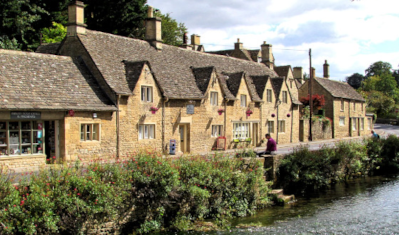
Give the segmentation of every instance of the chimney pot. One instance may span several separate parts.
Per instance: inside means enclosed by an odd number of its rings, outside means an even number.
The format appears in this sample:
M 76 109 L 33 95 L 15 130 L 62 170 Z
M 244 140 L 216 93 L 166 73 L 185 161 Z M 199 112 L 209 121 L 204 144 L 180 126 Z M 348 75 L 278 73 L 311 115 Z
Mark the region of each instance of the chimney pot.
M 241 43 L 239 37 L 237 40 L 237 43 L 235 43 L 235 50 L 239 50 L 243 49 L 243 43 Z
M 316 76 L 316 70 L 313 66 L 312 68 L 312 78 L 315 78 Z
M 157 50 L 162 50 L 162 36 L 161 23 L 161 19 L 158 17 L 154 17 L 153 11 L 153 7 L 149 6 L 148 7 L 148 17 L 146 20 L 146 32 L 145 39 L 151 43 Z
M 154 17 L 153 8 L 152 6 L 148 6 L 147 15 L 148 18 L 153 18 Z
M 302 85 L 303 81 L 303 68 L 301 67 L 294 67 L 293 71 L 293 75 L 294 79 L 297 79 Z
M 263 63 L 269 67 L 269 68 L 273 70 L 274 68 L 274 57 L 272 51 L 272 45 L 268 44 L 267 45 L 265 40 L 264 42 L 261 46 L 262 62 Z
M 323 77 L 325 78 L 329 78 L 329 63 L 328 65 L 327 60 L 325 60 L 325 64 L 323 66 Z

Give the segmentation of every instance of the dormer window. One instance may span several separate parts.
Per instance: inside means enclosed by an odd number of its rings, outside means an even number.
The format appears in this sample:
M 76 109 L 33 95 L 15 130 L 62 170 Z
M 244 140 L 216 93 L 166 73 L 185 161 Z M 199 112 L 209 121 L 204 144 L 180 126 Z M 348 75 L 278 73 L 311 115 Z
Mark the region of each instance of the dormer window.
M 283 103 L 287 103 L 287 91 L 283 91 L 282 94 L 282 101 Z
M 241 107 L 246 107 L 247 105 L 247 97 L 248 96 L 244 95 L 239 96 L 241 97 L 240 101 L 241 99 Z
M 267 102 L 272 102 L 272 90 L 271 89 L 267 89 Z
M 153 88 L 150 86 L 142 86 L 141 89 L 141 101 L 144 102 L 153 102 Z

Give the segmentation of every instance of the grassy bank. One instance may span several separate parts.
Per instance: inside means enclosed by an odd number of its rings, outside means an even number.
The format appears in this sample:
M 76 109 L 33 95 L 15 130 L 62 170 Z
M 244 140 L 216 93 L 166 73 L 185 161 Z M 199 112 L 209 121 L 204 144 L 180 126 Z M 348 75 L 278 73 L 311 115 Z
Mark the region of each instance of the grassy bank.
M 106 163 L 100 159 L 84 165 L 78 163 L 74 166 L 63 166 L 42 171 L 38 176 L 32 175 L 29 183 L 23 179 L 18 186 L 13 186 L 4 170 L 0 176 L 0 234 L 83 234 L 102 225 L 112 222 L 111 231 L 118 231 L 124 234 L 153 232 L 162 230 L 181 231 L 193 229 L 195 223 L 204 219 L 216 219 L 221 225 L 226 218 L 251 215 L 258 209 L 269 205 L 268 193 L 269 189 L 263 178 L 264 172 L 263 165 L 254 159 L 244 164 L 241 159 L 218 156 L 211 158 L 195 157 L 174 159 L 162 159 L 158 154 L 146 154 L 131 156 L 126 160 L 113 163 Z
M 328 147 L 323 147 L 317 151 L 311 151 L 305 146 L 299 147 L 291 154 L 286 156 L 282 161 L 277 172 L 278 181 L 279 185 L 283 187 L 286 192 L 299 193 L 305 193 L 328 187 L 334 183 L 347 180 L 347 179 L 366 175 L 395 173 L 399 172 L 399 139 L 395 136 L 391 135 L 386 138 L 376 139 L 366 139 L 361 142 L 340 142 L 336 144 L 334 148 Z

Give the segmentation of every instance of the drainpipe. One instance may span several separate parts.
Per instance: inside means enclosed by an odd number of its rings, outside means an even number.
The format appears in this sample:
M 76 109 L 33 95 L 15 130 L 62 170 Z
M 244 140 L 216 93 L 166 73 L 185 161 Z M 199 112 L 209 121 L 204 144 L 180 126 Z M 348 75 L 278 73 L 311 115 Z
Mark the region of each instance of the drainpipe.
M 227 117 L 227 102 L 231 101 L 229 99 L 225 97 L 224 102 L 224 108 L 225 112 L 224 113 L 224 135 L 226 138 L 226 133 Z M 227 137 L 226 139 L 226 144 L 227 146 Z M 225 151 L 226 149 L 226 148 L 225 146 Z
M 166 129 L 165 124 L 165 106 L 168 101 L 169 101 L 169 97 L 165 97 L 163 102 L 162 103 L 162 148 L 161 148 L 163 153 L 164 153 L 168 152 L 165 150 L 165 127 Z
M 352 136 L 352 131 L 353 133 L 352 128 L 353 123 L 352 125 L 351 110 L 351 103 L 349 99 L 348 102 L 348 109 L 349 125 L 349 133 L 351 138 Z
M 262 134 L 263 127 L 262 129 L 263 124 L 262 122 L 262 118 L 263 114 L 262 116 L 263 110 L 263 103 L 264 102 L 260 103 L 260 116 L 259 131 L 258 135 L 259 137 L 258 142 L 261 141 L 263 134 L 262 136 L 263 132 Z
M 335 100 L 333 97 L 332 101 L 333 99 L 332 108 L 332 124 L 331 122 L 332 130 L 332 138 L 335 139 Z
M 292 144 L 293 130 L 293 126 L 294 114 L 293 116 L 294 112 L 294 106 L 295 105 L 291 104 L 292 105 L 291 112 L 291 130 L 290 141 Z
M 279 105 L 281 104 L 281 100 L 279 99 L 275 102 L 277 102 L 277 131 L 276 140 L 276 144 L 278 144 L 279 140 Z
M 120 156 L 120 126 L 119 128 L 120 122 L 120 111 L 119 107 L 121 95 L 118 95 L 117 98 L 117 105 L 116 121 L 116 125 L 117 137 L 116 135 L 117 140 L 116 153 L 116 157 L 119 158 Z

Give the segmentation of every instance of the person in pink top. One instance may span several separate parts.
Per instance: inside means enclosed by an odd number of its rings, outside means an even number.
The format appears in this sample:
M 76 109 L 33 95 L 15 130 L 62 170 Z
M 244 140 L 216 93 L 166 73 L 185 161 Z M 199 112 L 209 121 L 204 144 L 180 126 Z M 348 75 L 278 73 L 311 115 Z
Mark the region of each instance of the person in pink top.
M 271 138 L 270 134 L 266 134 L 265 136 L 268 141 L 266 146 L 266 150 L 262 152 L 257 153 L 257 154 L 260 158 L 260 156 L 266 154 L 270 154 L 275 155 L 277 150 L 277 146 L 276 141 L 272 138 Z

